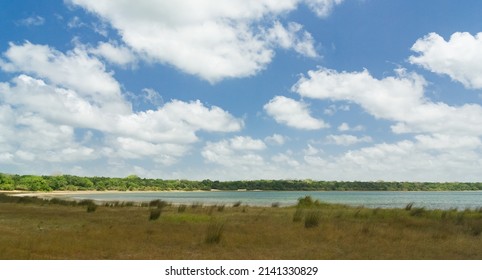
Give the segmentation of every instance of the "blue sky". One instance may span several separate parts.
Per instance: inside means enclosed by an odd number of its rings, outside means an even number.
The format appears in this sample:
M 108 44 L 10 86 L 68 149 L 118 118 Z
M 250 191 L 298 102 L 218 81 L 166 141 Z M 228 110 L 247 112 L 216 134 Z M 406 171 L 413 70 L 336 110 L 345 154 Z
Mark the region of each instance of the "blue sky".
M 3 1 L 0 14 L 0 172 L 24 174 L 71 174 L 93 176 L 124 176 L 136 174 L 142 177 L 216 180 L 273 179 L 440 181 L 482 181 L 482 37 L 480 19 L 481 1 L 317 0 L 246 0 L 118 1 L 96 0 L 35 1 Z

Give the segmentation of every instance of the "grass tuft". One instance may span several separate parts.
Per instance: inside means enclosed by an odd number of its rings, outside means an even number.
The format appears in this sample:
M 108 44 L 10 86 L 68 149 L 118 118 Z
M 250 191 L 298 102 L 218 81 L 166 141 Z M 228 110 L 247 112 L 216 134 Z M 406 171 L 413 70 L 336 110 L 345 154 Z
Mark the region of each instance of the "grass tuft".
M 405 206 L 405 210 L 408 211 L 412 210 L 414 204 L 415 203 L 411 202 L 409 203 Z
M 219 244 L 221 240 L 224 230 L 224 223 L 219 221 L 210 221 L 212 222 L 208 225 L 205 238 L 205 242 L 208 244 Z
M 410 215 L 412 216 L 419 217 L 424 215 L 426 211 L 425 208 L 421 207 L 415 207 L 417 208 L 412 208 L 410 211 Z
M 150 212 L 149 219 L 150 221 L 159 219 L 160 216 L 162 211 L 160 208 L 152 208 L 151 210 L 150 208 Z
M 187 207 L 186 205 L 182 204 L 180 206 L 179 204 L 177 211 L 179 212 L 177 213 L 182 213 L 186 211 Z
M 89 213 L 95 212 L 97 208 L 97 205 L 94 203 L 90 204 L 88 204 L 86 210 Z
M 235 202 L 232 207 L 237 207 L 241 206 L 242 202 L 240 201 L 236 202 Z
M 296 210 L 293 216 L 293 222 L 298 222 L 302 221 L 304 215 L 303 210 L 302 208 L 296 208 Z
M 305 219 L 305 224 L 304 222 L 305 228 L 313 228 L 318 226 L 320 222 L 320 218 L 321 216 L 319 211 L 317 210 L 311 210 L 306 214 Z

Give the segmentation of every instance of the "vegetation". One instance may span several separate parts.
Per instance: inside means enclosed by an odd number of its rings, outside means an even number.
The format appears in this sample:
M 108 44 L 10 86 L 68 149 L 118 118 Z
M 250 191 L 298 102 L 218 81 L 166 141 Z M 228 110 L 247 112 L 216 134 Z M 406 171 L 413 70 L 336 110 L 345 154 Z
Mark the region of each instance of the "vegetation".
M 228 259 L 482 259 L 482 209 L 458 211 L 446 210 L 383 209 L 373 209 L 321 203 L 309 197 L 301 198 L 295 207 L 223 207 L 223 211 L 216 211 L 216 207 L 210 206 L 183 207 L 183 212 L 177 206 L 167 204 L 162 207 L 162 215 L 151 221 L 145 217 L 151 210 L 160 210 L 158 202 L 137 204 L 133 203 L 122 203 L 98 204 L 95 212 L 87 213 L 85 207 L 93 203 L 88 201 L 67 201 L 54 198 L 49 200 L 31 197 L 17 197 L 0 194 L 0 259 Z M 311 220 L 311 213 L 315 214 L 316 226 L 306 228 L 306 221 Z M 297 212 L 302 213 L 301 220 L 294 222 Z M 417 211 L 417 215 L 411 215 L 412 211 Z
M 300 180 L 266 180 L 244 181 L 216 181 L 206 180 L 200 181 L 178 180 L 149 179 L 131 175 L 125 178 L 93 177 L 83 177 L 68 175 L 49 176 L 15 175 L 0 173 L 0 190 L 45 191 L 58 191 L 93 190 L 102 191 L 106 190 L 129 191 L 141 191 L 192 190 L 277 190 L 281 191 L 296 190 L 312 191 L 316 190 L 323 191 L 362 191 L 441 191 L 482 190 L 482 183 L 456 182 L 437 183 L 429 182 L 386 182 L 382 181 L 372 182 L 347 182 Z
M 208 226 L 206 235 L 205 242 L 209 244 L 216 244 L 220 243 L 224 227 L 224 223 L 217 221 L 212 221 Z

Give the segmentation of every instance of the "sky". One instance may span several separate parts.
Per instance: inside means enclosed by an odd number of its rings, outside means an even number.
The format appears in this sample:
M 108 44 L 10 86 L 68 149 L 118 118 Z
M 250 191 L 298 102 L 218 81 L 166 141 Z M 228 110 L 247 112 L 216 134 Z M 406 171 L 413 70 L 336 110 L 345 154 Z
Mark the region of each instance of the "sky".
M 423 1 L 387 0 L 116 0 L 3 0 L 0 9 L 0 172 L 18 174 L 101 176 L 124 177 L 133 174 L 149 178 L 203 180 L 302 179 L 358 181 L 482 181 L 482 169 L 482 1 L 427 0 Z

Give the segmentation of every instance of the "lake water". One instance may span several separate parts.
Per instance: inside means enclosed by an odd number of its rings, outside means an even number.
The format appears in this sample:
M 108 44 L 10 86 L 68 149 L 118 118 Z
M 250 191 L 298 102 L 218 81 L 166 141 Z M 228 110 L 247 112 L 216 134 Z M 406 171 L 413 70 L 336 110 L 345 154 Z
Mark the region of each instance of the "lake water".
M 371 208 L 403 208 L 409 203 L 414 203 L 414 207 L 424 207 L 430 209 L 447 209 L 454 208 L 461 209 L 482 207 L 482 191 L 462 191 L 438 192 L 434 191 L 426 192 L 422 192 L 366 191 L 248 191 L 244 192 L 228 191 L 216 191 L 214 192 L 124 192 L 90 194 L 77 193 L 64 196 L 76 199 L 91 199 L 101 201 L 127 201 L 142 202 L 158 199 L 177 204 L 188 204 L 199 203 L 212 205 L 215 204 L 224 204 L 229 205 L 241 201 L 243 205 L 260 206 L 270 206 L 274 203 L 279 203 L 280 206 L 285 206 L 296 205 L 298 198 L 306 196 L 310 196 L 323 202 L 343 204 L 355 206 L 363 206 Z

